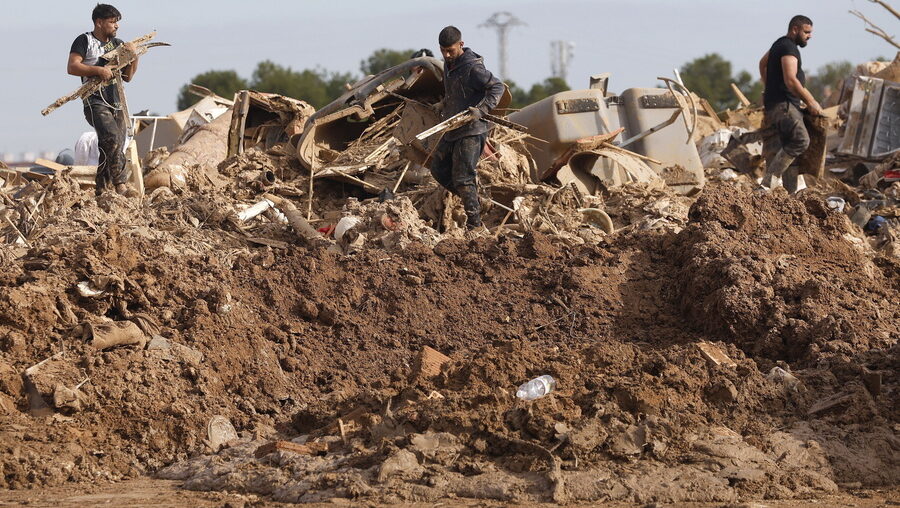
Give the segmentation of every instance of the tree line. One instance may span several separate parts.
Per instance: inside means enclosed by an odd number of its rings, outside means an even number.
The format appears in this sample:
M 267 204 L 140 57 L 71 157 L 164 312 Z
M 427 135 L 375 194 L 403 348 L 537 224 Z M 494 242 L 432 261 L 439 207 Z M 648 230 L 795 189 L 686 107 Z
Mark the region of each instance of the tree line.
M 360 76 L 349 72 L 334 72 L 319 68 L 298 71 L 267 60 L 259 62 L 249 79 L 242 78 L 235 70 L 211 70 L 197 75 L 189 82 L 206 87 L 221 96 L 229 98 L 238 90 L 249 89 L 278 94 L 303 100 L 317 108 L 323 107 L 346 91 L 346 86 L 359 80 Z M 733 73 L 732 64 L 717 53 L 710 53 L 686 63 L 679 70 L 687 88 L 709 101 L 712 106 L 719 111 L 737 106 L 737 101 L 730 86 L 732 82 L 754 103 L 761 104 L 762 83 L 747 71 Z M 510 81 L 507 82 L 512 96 L 511 108 L 518 109 L 554 94 L 571 89 L 562 78 L 550 77 L 525 89 Z M 853 70 L 851 62 L 830 62 L 807 76 L 807 88 L 821 101 L 826 91 Z M 397 50 L 383 48 L 375 51 L 360 63 L 361 76 L 374 74 L 407 60 L 414 53 L 415 49 Z M 180 90 L 177 101 L 178 110 L 182 110 L 196 103 L 200 99 L 189 92 L 187 83 Z

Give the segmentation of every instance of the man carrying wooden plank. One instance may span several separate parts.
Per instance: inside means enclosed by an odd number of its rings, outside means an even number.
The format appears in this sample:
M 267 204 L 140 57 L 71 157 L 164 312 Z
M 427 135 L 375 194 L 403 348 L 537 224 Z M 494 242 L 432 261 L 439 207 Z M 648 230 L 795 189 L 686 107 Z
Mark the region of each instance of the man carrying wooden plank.
M 127 52 L 135 54 L 134 60 L 121 71 L 121 79 L 130 82 L 139 65 L 134 45 L 115 38 L 122 15 L 114 6 L 106 4 L 97 4 L 92 13 L 93 30 L 79 35 L 72 44 L 68 60 L 67 73 L 81 78 L 83 84 L 93 77 L 109 83 L 83 100 L 86 121 L 96 130 L 100 155 L 96 179 L 96 196 L 110 188 L 122 195 L 132 197 L 138 194 L 128 183 L 130 172 L 125 163 L 124 148 L 127 118 L 117 89 L 116 76 L 105 66 L 108 62 L 101 56 L 124 44 Z
M 481 226 L 481 209 L 477 186 L 476 167 L 484 147 L 490 124 L 482 117 L 496 107 L 506 87 L 485 68 L 482 58 L 464 45 L 460 31 L 456 27 L 448 26 L 439 33 L 439 45 L 445 61 L 443 76 L 445 95 L 442 104 L 442 119 L 448 119 L 468 109 L 475 118 L 464 125 L 445 133 L 438 145 L 431 164 L 431 174 L 441 185 L 461 198 L 467 217 L 466 227 L 471 230 Z

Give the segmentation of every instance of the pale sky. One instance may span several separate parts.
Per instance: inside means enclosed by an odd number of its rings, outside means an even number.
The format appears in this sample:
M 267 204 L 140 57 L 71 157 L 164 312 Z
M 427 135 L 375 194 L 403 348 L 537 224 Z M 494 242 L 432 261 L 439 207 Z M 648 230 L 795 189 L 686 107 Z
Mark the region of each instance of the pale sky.
M 213 69 L 233 69 L 248 79 L 259 61 L 267 59 L 296 70 L 319 67 L 335 71 L 359 73 L 359 62 L 377 48 L 430 48 L 437 53 L 437 32 L 448 23 L 460 27 L 466 44 L 484 57 L 487 68 L 499 74 L 497 32 L 477 26 L 497 11 L 510 11 L 528 25 L 512 28 L 509 37 L 509 78 L 525 88 L 550 76 L 550 41 L 563 40 L 576 44 L 567 82 L 574 88 L 587 88 L 589 75 L 611 71 L 610 90 L 618 92 L 630 87 L 655 87 L 657 76 L 671 76 L 672 69 L 706 53 L 717 52 L 733 63 L 735 72 L 744 69 L 756 75 L 757 61 L 775 39 L 784 34 L 788 20 L 793 14 L 804 14 L 813 19 L 815 32 L 802 54 L 805 69 L 809 72 L 830 61 L 847 60 L 858 63 L 882 56 L 891 59 L 896 52 L 886 42 L 864 31 L 863 23 L 846 12 L 850 9 L 861 10 L 891 33 L 900 34 L 900 23 L 878 6 L 866 0 L 537 0 L 387 0 L 379 2 L 356 0 L 298 0 L 294 2 L 217 0 L 168 1 L 112 0 L 123 15 L 118 37 L 126 41 L 156 29 L 158 41 L 172 43 L 171 48 L 155 48 L 142 58 L 135 79 L 126 86 L 131 112 L 147 109 L 163 114 L 173 113 L 179 88 L 199 73 Z M 64 71 L 69 49 L 75 36 L 92 29 L 90 14 L 96 2 L 75 0 L 33 0 L 24 2 L 5 2 L 0 27 L 0 40 L 8 53 L 2 83 L 4 110 L 0 124 L 0 154 L 59 150 L 73 146 L 82 131 L 90 130 L 83 117 L 80 101 L 71 102 L 45 118 L 39 111 L 80 84 Z

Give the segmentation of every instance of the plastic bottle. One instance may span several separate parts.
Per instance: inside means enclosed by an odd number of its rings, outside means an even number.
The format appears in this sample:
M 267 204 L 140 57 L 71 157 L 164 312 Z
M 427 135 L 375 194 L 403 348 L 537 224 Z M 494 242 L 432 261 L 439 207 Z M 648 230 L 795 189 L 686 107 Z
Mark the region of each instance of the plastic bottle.
M 549 375 L 542 375 L 520 386 L 516 394 L 517 397 L 524 400 L 532 400 L 540 398 L 548 394 L 556 388 L 556 380 Z

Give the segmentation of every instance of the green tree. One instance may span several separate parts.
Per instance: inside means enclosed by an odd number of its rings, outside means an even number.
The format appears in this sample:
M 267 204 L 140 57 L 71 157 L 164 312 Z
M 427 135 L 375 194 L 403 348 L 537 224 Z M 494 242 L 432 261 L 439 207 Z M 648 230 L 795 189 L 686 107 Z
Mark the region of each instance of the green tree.
M 329 98 L 329 102 L 333 101 L 345 93 L 347 90 L 346 86 L 352 84 L 357 81 L 357 77 L 351 73 L 343 73 L 331 72 L 325 80 L 326 94 Z
M 716 110 L 721 110 L 733 105 L 736 99 L 730 87 L 732 79 L 732 68 L 731 63 L 715 52 L 696 59 L 681 67 L 680 73 L 685 86 L 690 90 L 709 101 Z
M 402 50 L 394 50 L 386 48 L 376 49 L 367 59 L 360 61 L 360 69 L 363 75 L 373 75 L 406 61 L 416 50 L 412 49 Z
M 753 103 L 758 105 L 762 105 L 762 95 L 764 87 L 762 82 L 754 79 L 750 73 L 746 71 L 741 71 L 735 78 L 735 83 L 745 96 Z
M 557 93 L 570 90 L 570 88 L 563 78 L 555 77 L 546 78 L 542 83 L 537 83 L 532 86 L 528 93 L 528 104 L 534 103 Z
M 854 69 L 853 63 L 846 61 L 837 61 L 828 63 L 821 67 L 812 75 L 807 78 L 806 83 L 807 88 L 818 101 L 824 101 L 830 93 L 840 90 L 841 81 L 852 73 Z
M 238 75 L 236 71 L 232 70 L 211 70 L 198 75 L 191 79 L 190 83 L 196 84 L 207 88 L 221 96 L 230 99 L 236 91 L 245 89 L 249 86 L 246 81 Z M 177 101 L 177 106 L 178 110 L 183 110 L 191 106 L 200 100 L 200 97 L 193 94 L 188 89 L 189 85 L 185 84 L 180 90 Z
M 761 104 L 762 85 L 748 71 L 742 71 L 736 75 L 732 75 L 732 64 L 717 53 L 711 53 L 687 63 L 681 67 L 680 72 L 685 85 L 688 89 L 705 99 L 718 111 L 737 106 L 738 101 L 730 85 L 734 82 L 750 101 Z
M 505 82 L 509 88 L 512 99 L 509 107 L 513 109 L 520 109 L 560 92 L 570 90 L 569 86 L 563 79 L 556 77 L 546 78 L 543 82 L 533 84 L 528 91 L 525 90 L 512 81 Z
M 269 60 L 259 62 L 253 73 L 251 81 L 251 88 L 263 92 L 273 93 L 303 100 L 318 108 L 326 104 L 331 100 L 329 96 L 326 84 L 321 72 L 307 69 L 299 72 L 275 63 Z

